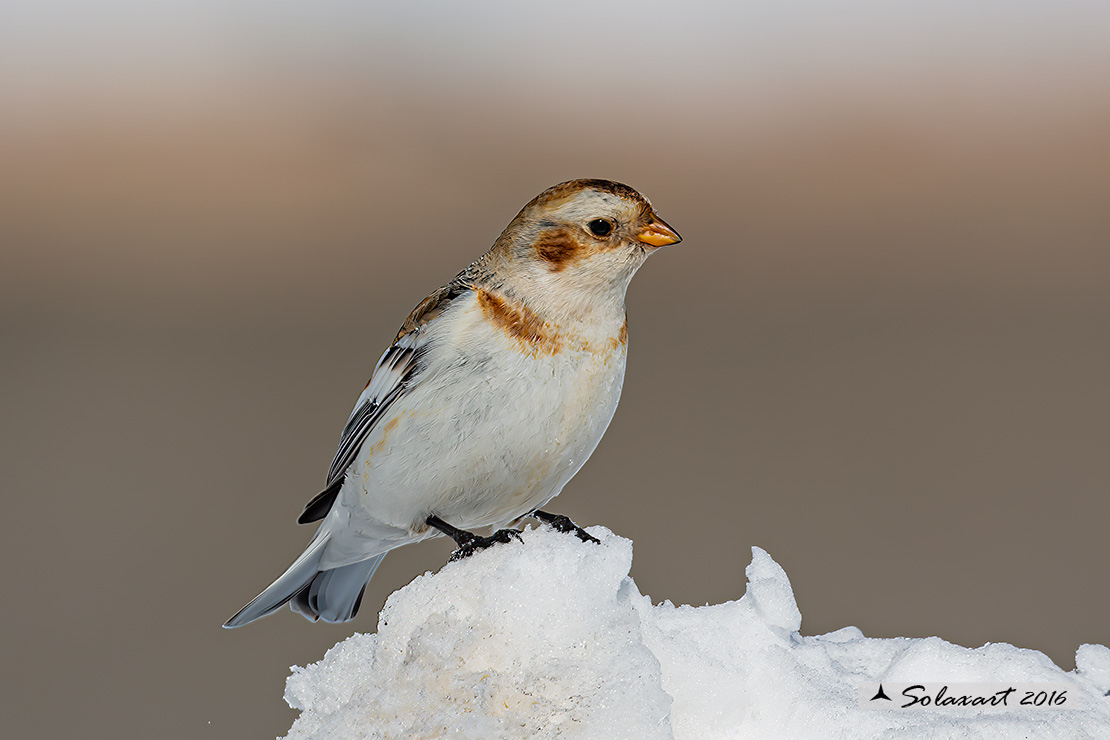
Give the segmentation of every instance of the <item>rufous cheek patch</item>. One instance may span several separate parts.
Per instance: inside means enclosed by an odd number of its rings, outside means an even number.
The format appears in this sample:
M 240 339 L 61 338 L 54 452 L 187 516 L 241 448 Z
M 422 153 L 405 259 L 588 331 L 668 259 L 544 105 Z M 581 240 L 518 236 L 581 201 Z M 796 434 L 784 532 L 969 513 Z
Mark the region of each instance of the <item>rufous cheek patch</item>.
M 537 257 L 547 263 L 552 271 L 560 271 L 582 254 L 583 247 L 574 236 L 566 228 L 561 229 L 553 229 L 543 232 L 538 238 L 535 246 Z

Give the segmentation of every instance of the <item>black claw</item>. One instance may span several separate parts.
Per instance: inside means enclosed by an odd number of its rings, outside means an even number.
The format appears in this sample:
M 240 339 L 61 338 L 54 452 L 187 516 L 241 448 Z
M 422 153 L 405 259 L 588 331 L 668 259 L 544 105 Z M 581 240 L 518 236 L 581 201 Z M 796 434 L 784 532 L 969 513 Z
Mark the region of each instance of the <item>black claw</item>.
M 428 525 L 451 537 L 460 547 L 476 537 L 473 534 L 464 530 L 459 529 L 450 525 L 435 515 L 431 515 L 425 520 Z
M 469 539 L 459 543 L 459 547 L 450 555 L 449 562 L 453 562 L 470 556 L 495 544 L 505 544 L 513 540 L 521 541 L 520 533 L 513 529 L 501 529 L 486 538 L 468 533 Z
M 568 533 L 574 533 L 582 542 L 591 542 L 599 545 L 601 541 L 594 537 L 573 522 L 570 518 L 565 515 L 557 515 L 537 510 L 532 513 L 533 517 L 551 526 L 559 532 Z
M 520 533 L 514 529 L 505 529 L 499 530 L 487 537 L 482 537 L 467 531 L 456 528 L 442 520 L 438 516 L 432 515 L 426 519 L 427 524 L 454 539 L 458 547 L 452 554 L 448 561 L 456 561 L 469 556 L 494 544 L 509 542 L 513 539 L 520 540 Z

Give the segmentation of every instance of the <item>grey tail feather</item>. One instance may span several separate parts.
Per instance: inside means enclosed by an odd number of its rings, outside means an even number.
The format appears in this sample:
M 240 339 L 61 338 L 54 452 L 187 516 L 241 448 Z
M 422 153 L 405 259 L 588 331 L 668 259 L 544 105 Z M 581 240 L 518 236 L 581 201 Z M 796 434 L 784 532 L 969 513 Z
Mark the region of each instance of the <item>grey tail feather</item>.
M 319 571 L 318 567 L 329 538 L 324 534 L 318 534 L 309 546 L 285 572 L 223 625 L 227 628 L 243 626 L 275 611 L 284 605 L 313 580 Z
M 331 570 L 320 571 L 319 566 L 328 538 L 324 535 L 317 537 L 297 560 L 276 580 L 224 624 L 225 628 L 239 627 L 273 613 L 292 600 L 291 607 L 311 621 L 322 618 L 329 622 L 345 621 L 354 617 L 361 600 L 362 591 L 384 557 L 384 553 L 363 561 Z
M 367 560 L 318 573 L 307 586 L 303 588 L 292 598 L 290 605 L 292 609 L 311 621 L 323 620 L 331 623 L 348 621 L 355 616 L 359 608 L 365 588 L 385 556 L 384 552 Z

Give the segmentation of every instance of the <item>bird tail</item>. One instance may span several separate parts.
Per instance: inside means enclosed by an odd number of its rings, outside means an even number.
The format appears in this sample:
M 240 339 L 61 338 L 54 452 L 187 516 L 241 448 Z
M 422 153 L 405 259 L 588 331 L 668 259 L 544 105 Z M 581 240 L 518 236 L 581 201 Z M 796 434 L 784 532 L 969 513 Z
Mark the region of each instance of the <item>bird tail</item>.
M 385 552 L 366 560 L 332 569 L 321 570 L 319 566 L 329 538 L 325 533 L 316 538 L 299 558 L 277 579 L 224 624 L 225 628 L 240 627 L 272 613 L 291 601 L 291 608 L 313 622 L 319 619 L 329 622 L 339 622 L 351 620 L 358 610 L 365 587 L 384 558 Z

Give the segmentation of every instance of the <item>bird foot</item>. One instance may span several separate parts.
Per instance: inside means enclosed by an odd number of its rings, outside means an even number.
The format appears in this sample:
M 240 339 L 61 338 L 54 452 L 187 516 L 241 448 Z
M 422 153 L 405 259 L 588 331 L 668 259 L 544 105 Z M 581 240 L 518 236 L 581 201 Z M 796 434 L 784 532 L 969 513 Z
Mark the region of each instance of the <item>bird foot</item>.
M 514 539 L 520 542 L 521 538 L 519 531 L 512 529 L 503 529 L 495 532 L 488 537 L 484 537 L 463 532 L 469 537 L 461 537 L 456 540 L 459 546 L 448 559 L 450 563 L 470 556 L 495 544 L 506 544 Z
M 535 518 L 551 526 L 559 532 L 568 533 L 574 533 L 582 542 L 591 542 L 599 545 L 601 541 L 594 537 L 573 522 L 570 518 L 565 515 L 556 515 L 541 511 L 536 511 L 531 515 Z

